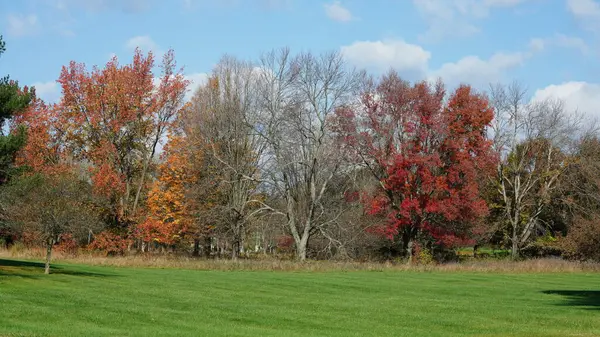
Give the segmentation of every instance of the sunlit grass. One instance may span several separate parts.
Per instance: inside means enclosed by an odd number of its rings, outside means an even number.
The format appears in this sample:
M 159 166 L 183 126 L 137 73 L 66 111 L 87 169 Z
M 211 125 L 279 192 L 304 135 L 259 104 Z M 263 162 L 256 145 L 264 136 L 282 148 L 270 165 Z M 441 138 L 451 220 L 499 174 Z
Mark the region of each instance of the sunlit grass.
M 118 267 L 58 264 L 51 275 L 45 276 L 39 263 L 0 259 L 0 336 L 300 336 L 600 336 L 600 300 L 596 291 L 600 288 L 600 274 L 579 272 L 547 273 L 509 273 L 462 271 L 335 271 L 209 271 L 166 268 Z

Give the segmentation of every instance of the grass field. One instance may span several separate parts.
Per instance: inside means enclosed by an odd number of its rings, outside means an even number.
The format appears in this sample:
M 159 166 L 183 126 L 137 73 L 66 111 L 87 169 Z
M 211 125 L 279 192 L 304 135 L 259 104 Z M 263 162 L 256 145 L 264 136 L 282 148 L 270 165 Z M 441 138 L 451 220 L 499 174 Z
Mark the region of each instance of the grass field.
M 39 263 L 0 258 L 0 336 L 562 336 L 600 336 L 600 273 L 518 273 L 423 271 L 341 271 L 319 272 L 297 271 L 210 271 L 175 269 L 117 267 L 59 264 L 54 266 L 53 274 L 45 276 Z

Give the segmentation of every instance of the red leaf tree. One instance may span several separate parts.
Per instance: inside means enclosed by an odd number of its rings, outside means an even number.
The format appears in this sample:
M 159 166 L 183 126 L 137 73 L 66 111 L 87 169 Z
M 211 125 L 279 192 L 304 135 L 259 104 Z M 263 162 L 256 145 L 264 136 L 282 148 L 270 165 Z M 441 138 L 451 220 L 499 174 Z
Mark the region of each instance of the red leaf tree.
M 111 60 L 102 68 L 95 67 L 88 72 L 84 64 L 73 62 L 62 68 L 58 82 L 61 86 L 63 95 L 59 103 L 49 107 L 36 100 L 28 111 L 16 118 L 16 122 L 28 127 L 28 143 L 20 154 L 21 161 L 30 165 L 37 171 L 45 171 L 58 164 L 87 167 L 96 192 L 110 199 L 112 211 L 117 222 L 126 223 L 133 219 L 145 193 L 159 141 L 167 134 L 172 122 L 181 108 L 188 81 L 184 77 L 181 70 L 176 69 L 173 52 L 169 51 L 163 58 L 160 77 L 153 74 L 154 58 L 152 52 L 145 55 L 137 49 L 130 64 L 120 65 L 116 57 Z
M 417 240 L 448 246 L 458 244 L 468 238 L 469 231 L 473 222 L 487 213 L 487 206 L 479 192 L 481 178 L 494 167 L 496 156 L 491 147 L 491 142 L 486 136 L 486 129 L 493 117 L 493 112 L 484 96 L 477 94 L 468 86 L 460 86 L 448 98 L 441 82 L 432 87 L 424 82 L 411 85 L 400 78 L 394 71 L 382 78 L 378 85 L 371 87 L 363 93 L 360 103 L 355 106 L 339 109 L 336 114 L 334 127 L 344 148 L 354 162 L 363 164 L 373 175 L 380 185 L 374 192 L 364 193 L 362 199 L 369 214 L 385 216 L 388 220 L 377 230 L 391 239 L 400 239 L 409 258 Z

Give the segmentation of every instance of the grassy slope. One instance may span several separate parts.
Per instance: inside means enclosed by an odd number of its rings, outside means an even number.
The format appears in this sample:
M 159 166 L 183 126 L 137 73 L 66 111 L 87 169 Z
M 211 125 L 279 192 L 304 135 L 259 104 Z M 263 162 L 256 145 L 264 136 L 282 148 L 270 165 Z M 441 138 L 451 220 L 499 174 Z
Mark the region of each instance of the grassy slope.
M 600 278 L 599 274 L 512 274 L 428 272 L 334 272 L 320 273 L 298 272 L 205 271 L 189 270 L 98 267 L 75 265 L 59 265 L 55 275 L 41 276 L 42 268 L 19 262 L 0 260 L 0 335 L 47 336 L 128 336 L 194 336 L 210 335 L 246 336 L 600 336 Z M 546 291 L 561 291 L 549 295 Z

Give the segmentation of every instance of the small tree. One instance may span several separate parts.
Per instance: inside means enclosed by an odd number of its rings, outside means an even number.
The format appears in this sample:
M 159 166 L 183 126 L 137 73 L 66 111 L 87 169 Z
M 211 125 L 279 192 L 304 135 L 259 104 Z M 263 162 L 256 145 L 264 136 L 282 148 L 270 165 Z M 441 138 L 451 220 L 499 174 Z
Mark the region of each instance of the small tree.
M 94 210 L 93 205 L 91 185 L 70 174 L 54 175 L 47 175 L 35 174 L 21 177 L 10 182 L 2 191 L 0 195 L 0 203 L 5 221 L 23 231 L 35 232 L 39 234 L 46 246 L 46 255 L 45 274 L 49 274 L 51 257 L 53 247 L 65 233 L 78 237 L 85 236 L 91 230 L 100 226 L 99 215 Z

